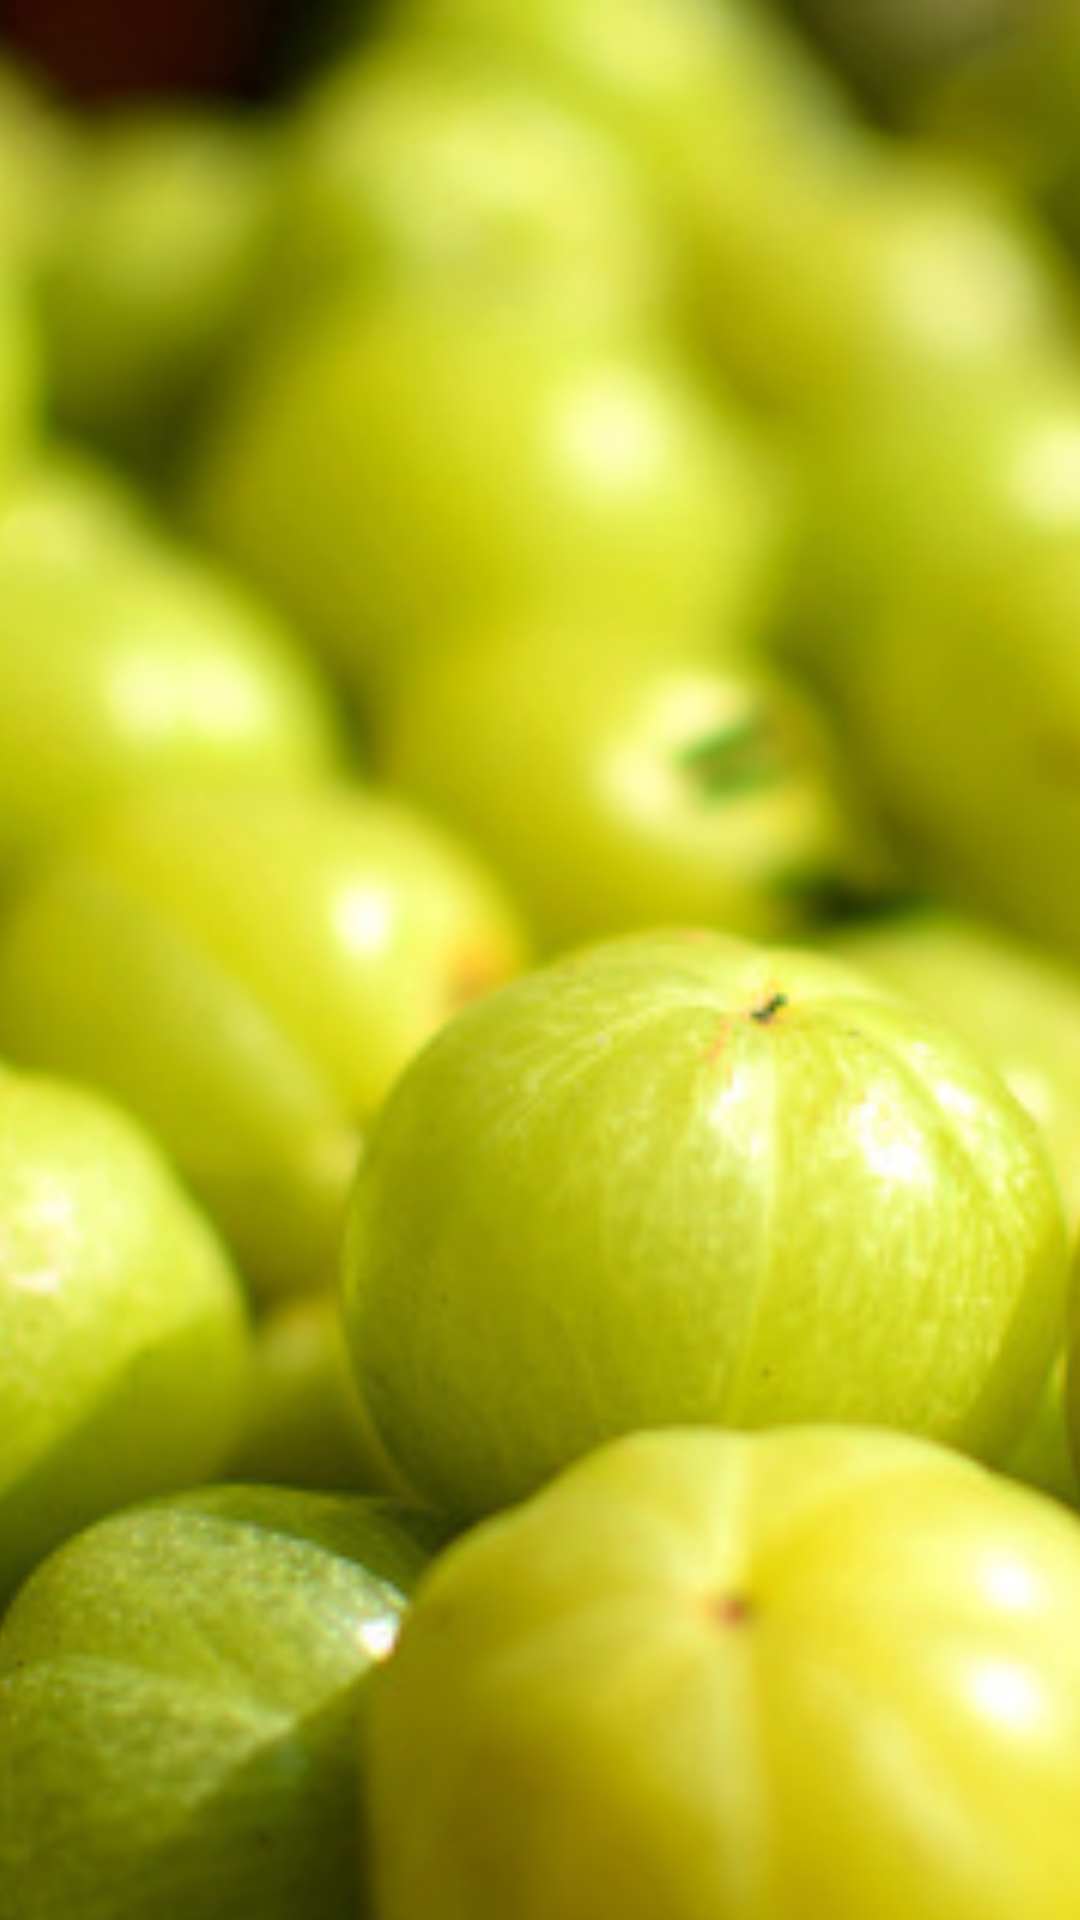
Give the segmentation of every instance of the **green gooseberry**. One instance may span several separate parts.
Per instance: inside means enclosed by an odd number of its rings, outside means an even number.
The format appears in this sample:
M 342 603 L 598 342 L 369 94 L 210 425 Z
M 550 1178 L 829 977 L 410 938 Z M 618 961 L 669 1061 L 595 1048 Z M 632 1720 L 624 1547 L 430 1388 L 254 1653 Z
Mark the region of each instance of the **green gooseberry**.
M 351 282 L 368 286 L 412 279 L 436 291 L 448 283 L 488 305 L 525 303 L 556 325 L 633 334 L 666 318 L 674 300 L 674 262 L 638 173 L 609 133 L 530 78 L 470 49 L 389 37 L 321 77 L 294 113 L 283 150 L 279 237 L 271 265 L 277 288 L 298 298 Z
M 738 654 L 725 661 L 680 660 L 677 641 L 666 660 L 659 638 L 567 624 L 485 632 L 447 645 L 408 677 L 375 745 L 383 773 L 466 835 L 509 881 L 541 943 L 556 949 L 590 938 L 669 923 L 702 924 L 756 938 L 781 938 L 803 927 L 832 899 L 872 894 L 885 872 L 823 717 L 797 687 L 755 660 Z
M 1061 1190 L 1070 1237 L 1075 1248 L 1080 1230 L 1080 976 L 1053 957 L 998 928 L 938 906 L 929 905 L 842 930 L 829 940 L 829 950 L 847 964 L 857 966 L 920 1003 L 952 1028 L 991 1064 L 1040 1126 Z M 1064 1351 L 1058 1353 L 1033 1425 L 1008 1463 L 1011 1473 L 1061 1497 L 1075 1502 L 1079 1488 L 1067 1445 L 1064 1408 Z
M 117 477 L 81 457 L 60 451 L 30 466 L 0 506 L 0 595 L 4 611 L 0 640 L 0 879 L 116 795 L 172 779 L 308 782 L 329 772 L 342 757 L 341 731 L 330 695 L 280 620 L 239 582 L 160 536 Z
M 93 125 L 82 143 L 74 201 L 42 293 L 45 340 L 58 414 L 66 424 L 130 453 L 154 452 L 196 402 L 246 324 L 268 243 L 276 189 L 273 137 L 259 121 L 208 108 L 148 106 L 116 110 Z
M 481 861 L 433 822 L 403 804 L 345 785 L 158 789 L 104 814 L 70 848 L 29 876 L 0 929 L 0 1049 L 19 1061 L 70 1074 L 111 1091 L 153 1128 L 227 1237 L 253 1286 L 270 1293 L 318 1288 L 335 1270 L 344 1202 L 355 1168 L 362 1128 L 411 1054 L 457 1007 L 515 972 L 525 953 L 516 917 Z
M 346 1325 L 363 1399 L 386 1450 L 409 1484 L 447 1512 L 472 1517 L 519 1498 L 600 1440 L 644 1426 L 692 1423 L 751 1428 L 820 1420 L 906 1429 L 993 1460 L 1006 1457 L 1028 1423 L 1064 1324 L 1067 1251 L 1060 1196 L 1036 1126 L 1000 1079 L 944 1027 L 862 974 L 816 954 L 757 947 L 718 934 L 669 932 L 632 936 L 583 950 L 515 982 L 455 1019 L 407 1068 L 377 1120 L 355 1189 L 345 1249 Z
M 93 1914 L 95 1920 L 158 1920 L 168 1912 L 194 1919 L 336 1920 L 369 1912 L 359 1818 L 362 1728 L 371 1669 L 389 1653 L 408 1593 L 429 1555 L 426 1522 L 391 1503 L 269 1488 L 223 1486 L 116 1515 L 78 1536 L 40 1567 L 18 1596 L 0 1630 L 0 1869 L 5 1898 L 22 1920 Z
M 517 1510 L 490 1521 L 445 1553 L 421 1583 L 394 1655 L 372 1687 L 370 1755 L 376 1898 L 381 1920 L 608 1920 L 806 1920 L 817 1913 L 832 1920 L 1070 1920 L 1080 1903 L 1076 1762 L 1080 1725 L 1080 1533 L 1073 1515 L 938 1446 L 875 1430 L 805 1428 L 750 1436 L 693 1431 L 641 1434 L 606 1446 Z
M 5 1070 L 0 1073 L 0 1605 L 35 1563 L 78 1527 L 133 1499 L 198 1482 L 221 1467 L 235 1443 L 244 1414 L 250 1362 L 248 1325 L 240 1288 L 219 1241 L 140 1127 L 90 1091 Z
M 772 589 L 778 510 L 773 462 L 739 414 L 713 394 L 690 363 L 659 347 L 576 339 L 523 312 L 511 313 L 413 287 L 407 292 L 337 298 L 296 322 L 239 380 L 196 467 L 193 511 L 212 538 L 318 637 L 361 691 L 401 678 L 419 650 L 453 625 L 555 613 L 725 633 L 757 621 Z

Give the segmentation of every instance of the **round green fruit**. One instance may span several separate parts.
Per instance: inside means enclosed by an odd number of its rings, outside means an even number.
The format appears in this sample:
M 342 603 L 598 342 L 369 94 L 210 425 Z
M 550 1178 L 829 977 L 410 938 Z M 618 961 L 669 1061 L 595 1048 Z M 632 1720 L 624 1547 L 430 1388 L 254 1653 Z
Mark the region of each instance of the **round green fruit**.
M 888 384 L 905 393 L 927 375 L 939 384 L 1016 359 L 1029 364 L 1047 351 L 1070 352 L 1071 312 L 1067 270 L 1038 227 L 992 186 L 941 160 L 894 151 L 864 130 L 821 66 L 767 9 L 739 0 L 710 5 L 693 0 L 536 0 L 525 9 L 509 0 L 408 0 L 404 19 L 461 43 L 498 48 L 619 133 L 640 162 L 684 249 L 691 286 L 726 363 L 771 399 L 817 410 Z
M 393 1658 L 373 1686 L 370 1746 L 377 1903 L 382 1920 L 608 1920 L 803 1920 L 826 1913 L 830 1920 L 1070 1920 L 1080 1903 L 1077 1748 L 1080 1737 L 1080 1534 L 1073 1516 L 939 1448 L 881 1432 L 812 1428 L 752 1437 L 691 1432 L 640 1435 L 606 1447 L 542 1494 L 449 1549 L 422 1583 Z
M 1055 553 L 1002 553 L 954 593 L 914 593 L 887 607 L 834 679 L 850 751 L 912 871 L 927 888 L 997 918 L 1074 962 L 1080 959 L 1080 899 L 1061 877 L 1069 872 L 1080 828 L 1080 663 L 1074 641 L 1080 610 L 1080 552 L 1072 538 Z
M 346 1252 L 346 1321 L 363 1398 L 387 1451 L 411 1485 L 451 1512 L 473 1516 L 518 1498 L 601 1439 L 644 1426 L 695 1423 L 753 1428 L 821 1419 L 904 1428 L 992 1458 L 1006 1453 L 1028 1421 L 1063 1325 L 1066 1251 L 1060 1196 L 1035 1126 L 998 1079 L 945 1030 L 865 977 L 814 955 L 752 947 L 717 935 L 672 933 L 627 938 L 585 951 L 520 980 L 456 1020 L 407 1070 L 378 1119 L 354 1195 Z
M 370 286 L 413 279 L 435 291 L 448 284 L 486 304 L 524 305 L 573 330 L 650 328 L 665 314 L 672 292 L 673 266 L 644 187 L 612 138 L 533 82 L 474 51 L 392 40 L 333 70 L 312 91 L 295 116 L 284 155 L 280 239 L 272 266 L 280 283 L 300 296 L 351 282 Z
M 698 922 L 755 938 L 780 938 L 806 925 L 833 898 L 871 893 L 883 872 L 823 718 L 795 686 L 746 658 L 696 664 L 663 659 L 657 642 L 570 625 L 497 632 L 445 648 L 408 679 L 384 729 L 380 762 L 387 776 L 462 831 L 509 881 L 540 941 L 549 948 L 648 926 Z
M 943 907 L 927 905 L 842 928 L 828 938 L 828 950 L 845 964 L 856 967 L 920 1004 L 951 1027 L 995 1069 L 1040 1126 L 1061 1187 L 1067 1222 L 1074 1237 L 1080 1227 L 1080 976 L 1056 958 L 994 926 Z
M 1039 1125 L 1060 1185 L 1070 1237 L 1075 1245 L 1080 1227 L 1080 978 L 1052 957 L 998 929 L 938 908 L 926 908 L 843 930 L 829 941 L 830 952 L 918 1001 L 950 1026 L 992 1065 Z M 1078 1484 L 1069 1453 L 1064 1412 L 1064 1355 L 1058 1354 L 1034 1422 L 1008 1463 L 1016 1476 L 1069 1500 L 1077 1499 Z
M 389 1503 L 269 1489 L 219 1488 L 112 1517 L 67 1544 L 26 1584 L 0 1630 L 0 1869 L 6 1898 L 22 1920 L 94 1915 L 94 1920 L 149 1920 L 181 1912 L 190 1919 L 334 1920 L 369 1912 L 359 1831 L 360 1739 L 369 1673 L 390 1649 L 407 1595 L 428 1556 L 415 1517 Z
M 222 1466 L 240 1430 L 249 1378 L 249 1334 L 240 1289 L 222 1249 L 157 1152 L 135 1124 L 86 1091 L 0 1070 L 0 1605 L 33 1564 L 76 1528 L 130 1500 L 202 1480 Z
M 5 493 L 20 464 L 26 456 L 38 424 L 39 366 L 36 334 L 32 324 L 23 286 L 0 249 L 0 497 Z
M 321 638 L 360 688 L 398 676 L 421 644 L 455 626 L 570 609 L 586 619 L 738 632 L 757 614 L 770 589 L 778 512 L 772 466 L 740 420 L 713 401 L 690 367 L 659 351 L 574 341 L 536 319 L 418 295 L 347 298 L 295 325 L 241 380 L 200 463 L 195 512 L 212 536 Z
M 31 467 L 0 508 L 0 592 L 4 613 L 0 642 L 0 877 L 116 796 L 166 780 L 307 782 L 332 770 L 342 753 L 340 731 L 329 694 L 278 619 L 240 584 L 160 538 L 118 481 L 81 459 L 61 454 Z
M 0 253 L 10 253 L 24 271 L 37 278 L 51 266 L 69 217 L 84 150 L 73 120 L 66 119 L 57 104 L 29 74 L 7 58 L 0 58 Z
M 130 451 L 152 451 L 194 402 L 245 321 L 268 242 L 275 180 L 267 135 L 253 123 L 208 110 L 143 108 L 117 113 L 89 131 L 81 153 L 76 195 L 45 287 L 44 316 L 46 345 L 59 415 L 70 425 Z
M 524 956 L 517 924 L 498 887 L 466 848 L 409 808 L 344 785 L 315 788 L 172 789 L 141 797 L 101 818 L 70 850 L 40 868 L 14 902 L 0 934 L 0 1047 L 14 1059 L 74 1075 L 110 1091 L 151 1125 L 230 1241 L 247 1276 L 262 1291 L 314 1290 L 335 1270 L 345 1196 L 354 1173 L 361 1129 L 411 1055 L 456 1008 L 514 972 Z

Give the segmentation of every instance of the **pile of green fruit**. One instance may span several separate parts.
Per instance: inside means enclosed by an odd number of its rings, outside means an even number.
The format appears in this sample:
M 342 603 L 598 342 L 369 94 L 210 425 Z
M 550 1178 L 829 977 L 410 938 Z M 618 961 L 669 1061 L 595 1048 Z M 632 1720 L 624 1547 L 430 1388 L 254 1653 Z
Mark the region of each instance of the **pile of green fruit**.
M 267 106 L 162 100 L 87 114 L 9 60 L 0 72 L 0 1920 L 1076 1920 L 1080 1905 L 1080 832 L 1080 288 L 1062 203 L 1066 113 L 1044 172 L 1018 154 L 1016 100 L 951 32 L 948 76 L 913 52 L 889 97 L 905 134 L 872 125 L 829 64 L 767 0 L 399 0 L 335 14 L 335 53 Z M 1046 72 L 1046 20 L 1007 73 Z

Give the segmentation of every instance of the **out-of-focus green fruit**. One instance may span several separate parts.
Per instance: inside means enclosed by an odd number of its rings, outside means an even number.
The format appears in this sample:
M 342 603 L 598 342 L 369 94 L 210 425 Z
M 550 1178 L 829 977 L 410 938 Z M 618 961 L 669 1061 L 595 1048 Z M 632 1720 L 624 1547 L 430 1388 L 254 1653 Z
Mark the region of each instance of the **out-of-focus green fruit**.
M 879 1432 L 808 1429 L 752 1437 L 691 1432 L 640 1435 L 605 1448 L 540 1496 L 449 1549 L 422 1583 L 393 1658 L 372 1687 L 371 1770 L 377 1906 L 383 1920 L 608 1920 L 805 1920 L 818 1913 L 832 1920 L 1070 1920 L 1080 1904 L 1076 1753 L 1080 1735 L 1080 1534 L 1071 1515 L 941 1449 Z
M 182 1912 L 188 1919 L 333 1920 L 368 1912 L 358 1821 L 360 1738 L 369 1672 L 390 1651 L 405 1598 L 427 1557 L 408 1512 L 386 1503 L 261 1488 L 219 1488 L 115 1516 L 71 1542 L 40 1568 L 18 1597 L 0 1631 L 0 1869 L 5 1899 L 22 1920 L 94 1915 L 94 1920 L 148 1920 Z
M 248 312 L 267 247 L 276 185 L 268 134 L 260 125 L 207 110 L 146 108 L 120 113 L 89 132 L 80 159 L 77 195 L 45 293 L 46 341 L 58 410 L 67 423 L 132 451 L 152 450 L 198 397 L 212 369 L 224 360 Z
M 1069 348 L 1067 276 L 1035 224 L 990 189 L 940 162 L 902 159 L 863 129 L 796 36 L 752 0 L 602 0 L 584 9 L 577 0 L 535 0 L 528 8 L 496 0 L 410 0 L 403 17 L 436 35 L 497 47 L 569 94 L 622 134 L 645 167 L 691 260 L 696 291 L 718 343 L 734 368 L 769 396 L 819 409 L 847 399 L 853 385 L 899 383 L 931 373 L 946 380 L 991 362 Z
M 780 938 L 807 924 L 830 898 L 870 892 L 882 873 L 824 721 L 796 687 L 739 657 L 721 665 L 658 661 L 659 645 L 571 627 L 495 632 L 443 651 L 406 681 L 381 745 L 387 775 L 466 834 L 508 879 L 542 942 L 556 948 L 591 937 L 669 923 L 709 924 L 751 937 Z
M 84 157 L 82 142 L 74 126 L 34 79 L 8 59 L 0 57 L 0 253 L 12 256 L 33 279 L 49 268 L 65 230 Z
M 73 1530 L 129 1500 L 203 1480 L 222 1465 L 240 1429 L 248 1380 L 249 1340 L 241 1293 L 222 1249 L 139 1127 L 89 1092 L 0 1070 L 0 1546 L 0 1604 L 34 1563 Z
M 9 260 L 0 248 L 0 500 L 5 493 L 20 463 L 26 456 L 38 423 L 39 379 L 39 355 L 23 284 L 16 276 Z
M 0 1047 L 14 1059 L 63 1071 L 108 1089 L 153 1127 L 232 1244 L 253 1285 L 274 1291 L 318 1288 L 335 1268 L 344 1199 L 355 1168 L 361 1128 L 411 1054 L 456 1008 L 517 970 L 523 950 L 515 919 L 485 868 L 450 836 L 408 808 L 345 786 L 302 790 L 161 791 L 105 816 L 67 855 L 43 867 L 12 906 L 0 938 Z
M 351 282 L 372 286 L 414 279 L 436 293 L 448 284 L 484 302 L 540 310 L 552 324 L 624 332 L 651 326 L 666 313 L 674 267 L 642 181 L 610 135 L 519 74 L 468 50 L 389 41 L 329 73 L 295 115 L 283 161 L 281 233 L 273 265 L 279 284 L 300 294 Z
M 479 313 L 467 302 L 415 297 L 342 301 L 290 332 L 238 388 L 202 461 L 196 488 L 198 516 L 223 547 L 290 607 L 361 684 L 400 672 L 423 638 L 439 637 L 448 625 L 572 610 L 585 619 L 740 632 L 771 588 L 777 512 L 772 474 L 740 420 L 713 404 L 688 367 L 660 353 L 598 343 L 592 350 L 522 315 Z
M 909 620 L 912 651 L 951 652 L 980 644 L 981 622 L 1020 629 L 1004 642 L 1016 657 L 1017 673 L 1027 675 L 1026 628 L 1040 628 L 1038 648 L 1059 651 L 1076 615 L 1066 596 L 1076 588 L 1080 514 L 1080 388 L 1073 369 L 1049 362 L 1040 373 L 1014 372 L 989 382 L 957 381 L 928 400 L 899 383 L 864 412 L 854 409 L 843 423 L 810 426 L 799 448 L 807 473 L 801 496 L 801 543 L 791 619 L 811 628 L 810 657 L 823 665 L 839 701 L 848 698 L 847 677 L 873 662 L 882 613 Z M 951 626 L 976 627 L 976 637 L 946 644 Z M 919 623 L 941 627 L 916 646 Z
M 342 755 L 339 730 L 328 693 L 281 623 L 243 587 L 195 557 L 159 539 L 133 499 L 105 472 L 63 454 L 33 466 L 0 508 L 0 876 L 117 795 L 168 779 L 306 782 L 331 771 Z
M 525 977 L 452 1023 L 408 1069 L 378 1119 L 354 1195 L 346 1251 L 346 1324 L 363 1397 L 386 1449 L 412 1486 L 449 1512 L 472 1516 L 518 1498 L 601 1439 L 645 1426 L 695 1423 L 755 1428 L 818 1419 L 906 1428 L 994 1459 L 1008 1452 L 1029 1419 L 1063 1326 L 1067 1251 L 1059 1195 L 1035 1125 L 996 1076 L 947 1031 L 866 977 L 822 957 L 673 932 L 609 942 Z
M 1075 1245 L 1080 1219 L 1080 978 L 1049 956 L 994 928 L 935 907 L 843 930 L 829 942 L 832 953 L 918 1001 L 950 1025 L 995 1068 L 1041 1128 L 1061 1188 L 1069 1230 Z M 1076 1500 L 1078 1485 L 1068 1450 L 1063 1409 L 1064 1361 L 1058 1357 L 1030 1432 L 1010 1461 L 1010 1471 L 1061 1497 Z
M 1060 551 L 988 553 L 982 572 L 951 593 L 911 593 L 883 610 L 861 644 L 851 646 L 828 679 L 842 710 L 851 752 L 913 871 L 925 885 L 970 907 L 992 914 L 1075 961 L 1080 957 L 1080 896 L 1066 882 L 1080 834 L 1080 661 L 1074 641 L 1080 612 L 1080 550 L 1063 539 Z
M 269 1312 L 258 1330 L 255 1348 L 254 1385 L 246 1427 L 229 1467 L 231 1476 L 250 1481 L 324 1489 L 396 1491 L 396 1478 L 364 1416 L 345 1342 L 337 1289 L 288 1301 Z

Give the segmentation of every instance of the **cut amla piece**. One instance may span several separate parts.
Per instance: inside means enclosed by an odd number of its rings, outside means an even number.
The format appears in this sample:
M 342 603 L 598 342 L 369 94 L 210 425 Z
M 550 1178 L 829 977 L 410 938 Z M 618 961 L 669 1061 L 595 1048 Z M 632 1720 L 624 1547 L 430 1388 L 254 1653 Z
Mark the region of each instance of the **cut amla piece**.
M 571 622 L 495 629 L 451 641 L 408 679 L 385 719 L 374 750 L 386 775 L 469 837 L 513 887 L 539 940 L 550 949 L 639 928 L 689 921 L 763 940 L 795 935 L 838 899 L 870 899 L 892 878 L 823 714 L 795 684 L 741 653 L 717 660 L 680 658 L 680 636 L 654 633 Z
M 359 1812 L 363 1781 L 360 1741 L 369 1675 L 391 1648 L 406 1599 L 434 1544 L 423 1517 L 390 1503 L 261 1487 L 214 1488 L 112 1517 L 66 1545 L 24 1587 L 0 1629 L 0 1872 L 6 1897 L 23 1920 L 92 1913 L 96 1920 L 152 1920 L 169 1912 L 197 1919 L 331 1920 L 370 1913 Z
M 1060 1195 L 1037 1128 L 1000 1079 L 943 1026 L 863 975 L 827 959 L 693 931 L 635 936 L 589 948 L 515 982 L 454 1021 L 407 1068 L 376 1122 L 352 1202 L 345 1260 L 346 1321 L 363 1399 L 387 1452 L 412 1486 L 451 1513 L 474 1516 L 519 1498 L 601 1439 L 646 1426 L 693 1423 L 750 1428 L 823 1420 L 907 1429 L 995 1460 L 1007 1455 L 1028 1422 L 1064 1326 L 1067 1249 Z
M 239 1282 L 218 1239 L 140 1126 L 97 1096 L 79 1088 L 2 1069 L 0 1073 L 0 1608 L 29 1568 L 68 1535 L 98 1516 L 138 1498 L 199 1482 L 223 1467 L 245 1418 L 250 1364 L 249 1327 Z
M 82 453 L 54 447 L 27 466 L 0 502 L 0 883 L 6 889 L 14 872 L 115 797 L 180 778 L 206 782 L 309 784 L 332 773 L 344 757 L 343 733 L 330 691 L 283 620 L 242 583 L 161 532 L 119 474 Z
M 829 951 L 909 995 L 946 1022 L 991 1064 L 1040 1126 L 1060 1185 L 1070 1236 L 1075 1247 L 1080 1220 L 1080 977 L 1063 963 L 1001 929 L 932 905 L 845 929 L 829 939 Z M 1018 1476 L 1072 1501 L 1080 1490 L 1067 1443 L 1064 1410 L 1064 1351 L 1056 1358 L 1035 1422 L 1008 1464 Z
M 335 1274 L 346 1193 L 354 1174 L 362 1129 L 411 1054 L 462 1004 L 511 975 L 524 960 L 524 937 L 496 881 L 468 849 L 424 816 L 371 791 L 342 784 L 309 787 L 173 787 L 135 798 L 94 822 L 83 837 L 34 873 L 11 907 L 0 936 L 0 1048 L 15 1060 L 68 1073 L 109 1090 L 151 1125 L 229 1240 L 252 1287 L 265 1293 L 315 1289 Z
M 1071 1920 L 1080 1904 L 1080 1646 L 1080 1530 L 1061 1508 L 925 1441 L 857 1429 L 804 1428 L 753 1437 L 689 1431 L 634 1436 L 607 1446 L 515 1512 L 488 1523 L 449 1550 L 421 1584 L 394 1657 L 374 1685 L 370 1749 L 377 1904 L 381 1920 L 658 1920 L 911 1920 Z

